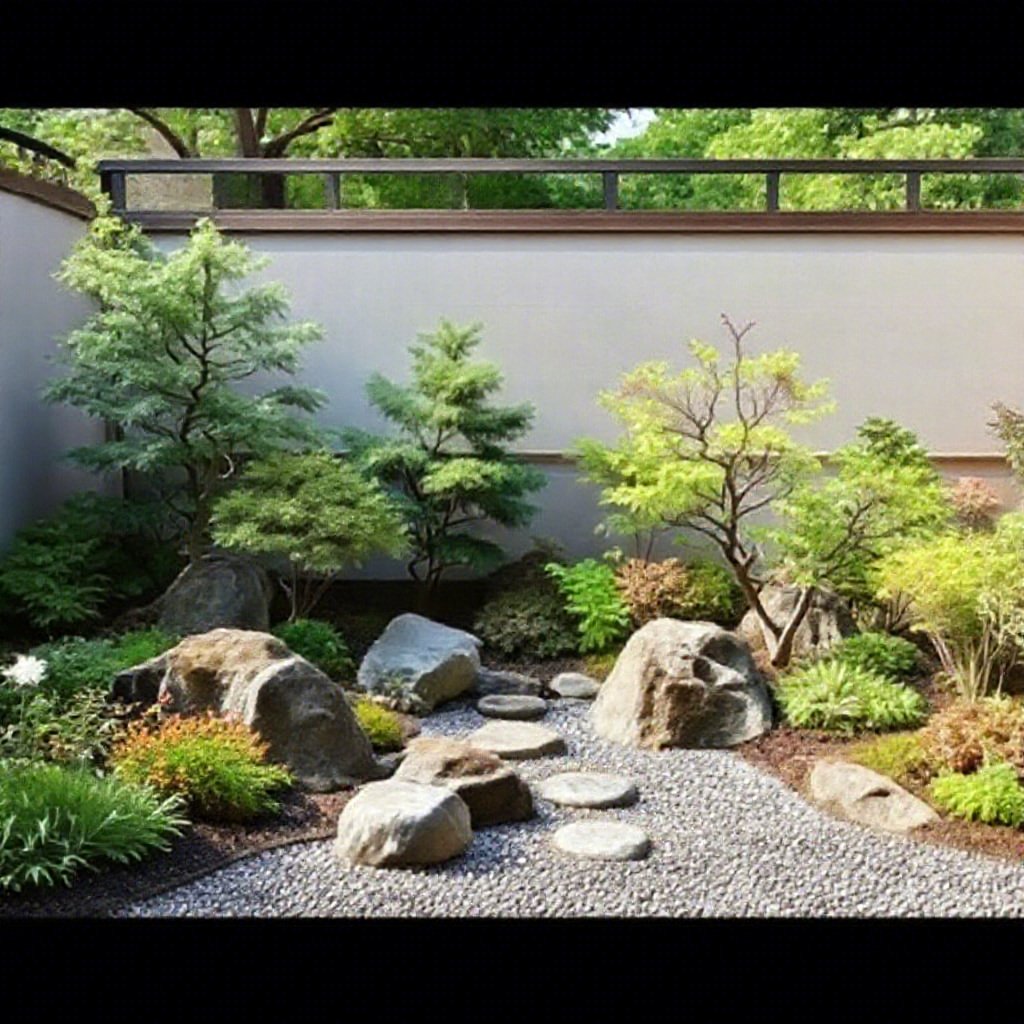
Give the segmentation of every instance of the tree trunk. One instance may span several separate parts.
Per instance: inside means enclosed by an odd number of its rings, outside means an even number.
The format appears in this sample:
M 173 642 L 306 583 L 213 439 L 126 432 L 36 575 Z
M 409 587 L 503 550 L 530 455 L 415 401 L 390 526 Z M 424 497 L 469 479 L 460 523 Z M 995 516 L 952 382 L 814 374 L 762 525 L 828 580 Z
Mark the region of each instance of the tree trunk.
M 774 651 L 769 647 L 772 665 L 777 668 L 786 668 L 791 660 L 793 645 L 797 631 L 804 620 L 809 609 L 815 593 L 815 587 L 808 587 L 803 590 L 794 610 L 778 638 Z

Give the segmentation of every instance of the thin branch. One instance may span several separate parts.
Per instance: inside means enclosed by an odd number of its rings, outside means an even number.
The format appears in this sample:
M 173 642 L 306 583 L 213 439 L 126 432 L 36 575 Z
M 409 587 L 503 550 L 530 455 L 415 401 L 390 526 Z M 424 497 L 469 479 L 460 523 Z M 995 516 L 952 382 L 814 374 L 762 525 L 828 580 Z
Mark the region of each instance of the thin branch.
M 294 128 L 268 141 L 262 148 L 262 156 L 269 158 L 282 156 L 288 147 L 295 139 L 305 135 L 311 134 L 332 123 L 337 108 L 323 108 L 306 118 Z
M 18 131 L 0 126 L 0 140 L 12 142 L 20 147 L 56 161 L 66 167 L 73 170 L 76 166 L 76 161 L 70 155 L 41 140 Z
M 144 108 L 126 108 L 131 113 L 143 120 L 156 130 L 168 143 L 178 156 L 183 159 L 188 159 L 198 155 L 191 151 L 185 142 L 169 125 L 153 112 Z

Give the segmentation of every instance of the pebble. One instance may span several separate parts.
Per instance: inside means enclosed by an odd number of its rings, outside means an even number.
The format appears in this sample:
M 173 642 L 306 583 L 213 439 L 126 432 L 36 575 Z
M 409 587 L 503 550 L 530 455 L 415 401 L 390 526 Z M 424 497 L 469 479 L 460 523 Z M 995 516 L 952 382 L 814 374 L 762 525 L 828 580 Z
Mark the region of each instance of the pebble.
M 588 705 L 572 701 L 552 702 L 547 719 L 568 742 L 563 756 L 519 763 L 516 770 L 535 785 L 555 772 L 590 770 L 625 775 L 635 780 L 644 798 L 631 807 L 594 812 L 566 809 L 541 800 L 531 820 L 477 830 L 466 854 L 439 866 L 393 871 L 341 864 L 333 859 L 331 839 L 282 847 L 239 861 L 196 881 L 126 907 L 119 916 L 416 918 L 421 917 L 726 917 L 1024 917 L 1024 869 L 1017 863 L 866 829 L 822 813 L 780 781 L 727 750 L 640 751 L 595 738 L 588 721 Z M 651 854 L 640 862 L 592 861 L 583 866 L 551 848 L 551 835 L 564 824 L 596 816 L 642 828 L 652 840 Z M 451 702 L 423 721 L 424 735 L 463 736 L 481 722 L 470 702 Z

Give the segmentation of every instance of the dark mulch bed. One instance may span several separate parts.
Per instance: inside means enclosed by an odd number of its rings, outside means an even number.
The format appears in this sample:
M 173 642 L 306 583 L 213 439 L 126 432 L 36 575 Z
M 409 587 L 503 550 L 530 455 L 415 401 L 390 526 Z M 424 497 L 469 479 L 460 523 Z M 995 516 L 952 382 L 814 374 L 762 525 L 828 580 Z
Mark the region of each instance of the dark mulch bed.
M 192 824 L 167 852 L 155 854 L 138 864 L 104 866 L 98 873 L 82 872 L 73 881 L 71 886 L 0 896 L 0 918 L 57 917 L 104 917 L 133 901 L 148 897 L 193 880 L 240 859 L 265 850 L 298 842 L 330 838 L 335 834 L 338 814 L 355 791 L 326 794 L 309 794 L 293 791 L 281 798 L 281 812 L 272 818 L 246 825 L 228 825 Z
M 768 733 L 734 749 L 747 761 L 775 775 L 792 788 L 805 795 L 807 780 L 813 760 L 822 757 L 843 758 L 844 748 L 871 737 L 863 734 L 851 739 L 838 738 L 833 734 L 778 725 Z M 943 817 L 939 822 L 911 832 L 909 838 L 926 842 L 952 846 L 973 852 L 1016 861 L 1024 857 L 1024 833 L 1017 829 Z M 917 683 L 935 710 L 939 709 L 954 698 L 928 678 Z M 905 788 L 924 801 L 929 802 L 925 786 L 908 781 Z

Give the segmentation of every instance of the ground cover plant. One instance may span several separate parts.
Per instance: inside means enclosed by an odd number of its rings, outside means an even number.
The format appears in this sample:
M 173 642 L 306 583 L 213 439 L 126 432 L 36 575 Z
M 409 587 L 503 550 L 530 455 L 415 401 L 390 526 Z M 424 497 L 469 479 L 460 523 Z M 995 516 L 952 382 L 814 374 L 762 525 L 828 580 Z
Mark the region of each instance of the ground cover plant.
M 881 735 L 869 740 L 853 744 L 844 751 L 844 756 L 850 760 L 887 776 L 902 785 L 928 782 L 935 769 L 935 761 L 918 732 L 899 732 Z
M 864 423 L 857 441 L 832 454 L 836 473 L 823 481 L 815 454 L 794 439 L 789 427 L 813 421 L 830 410 L 826 382 L 806 383 L 800 377 L 800 357 L 785 349 L 755 356 L 746 351 L 746 338 L 753 324 L 738 326 L 722 315 L 732 344 L 731 359 L 725 364 L 716 348 L 694 340 L 689 348 L 697 365 L 673 374 L 666 363 L 645 363 L 626 375 L 616 391 L 603 393 L 600 401 L 625 427 L 624 437 L 613 447 L 591 439 L 577 443 L 585 478 L 602 486 L 602 503 L 614 509 L 607 526 L 617 532 L 636 534 L 654 529 L 687 530 L 707 538 L 718 548 L 760 625 L 772 664 L 783 669 L 791 658 L 794 639 L 818 588 L 827 587 L 847 593 L 870 593 L 871 569 L 883 555 L 917 536 L 931 536 L 950 516 L 949 502 L 933 468 L 908 453 L 902 429 L 891 423 Z M 760 596 L 767 583 L 765 544 L 775 549 L 775 568 L 800 589 L 800 597 L 784 622 L 768 611 Z M 752 527 L 751 516 L 772 507 L 780 522 L 775 527 Z
M 375 750 L 382 752 L 398 750 L 402 748 L 404 739 L 400 720 L 394 712 L 366 697 L 358 699 L 354 707 L 355 716 L 360 726 L 369 739 Z
M 789 722 L 797 727 L 828 730 L 848 734 L 863 730 L 905 729 L 922 723 L 927 710 L 926 700 L 915 690 L 889 681 L 883 677 L 859 667 L 834 661 L 822 660 L 784 675 L 776 684 L 775 695 Z
M 305 658 L 334 680 L 350 679 L 355 675 L 356 666 L 344 638 L 337 628 L 328 622 L 312 619 L 297 619 L 280 624 L 273 629 L 273 633 L 285 643 L 292 652 Z
M 192 817 L 211 821 L 243 822 L 278 810 L 279 804 L 272 794 L 290 784 L 291 776 L 283 766 L 265 763 L 267 747 L 251 729 L 242 723 L 207 715 L 194 717 L 173 716 L 157 725 L 144 721 L 135 722 L 112 753 L 111 760 L 115 775 L 130 782 L 146 784 L 164 794 L 181 796 Z
M 400 556 L 408 547 L 400 508 L 378 484 L 353 464 L 326 450 L 304 453 L 275 453 L 247 465 L 235 487 L 218 499 L 212 512 L 212 537 L 225 548 L 286 558 L 290 571 L 279 579 L 290 601 L 290 620 L 307 617 L 342 569 L 358 565 L 372 553 Z
M 976 820 L 989 824 L 1002 824 L 1019 828 L 1024 822 L 1024 790 L 1019 781 L 1016 769 L 1007 763 L 995 762 L 985 765 L 972 774 L 944 773 L 932 781 L 930 792 L 935 802 L 951 814 L 969 820 Z
M 412 556 L 406 564 L 411 577 L 423 584 L 426 603 L 432 600 L 444 572 L 461 565 L 483 572 L 499 564 L 504 553 L 498 544 L 466 530 L 470 525 L 491 522 L 507 527 L 525 527 L 535 510 L 525 497 L 545 485 L 544 475 L 513 457 L 506 445 L 528 433 L 534 416 L 533 405 L 498 406 L 488 400 L 504 383 L 496 364 L 471 358 L 482 341 L 481 325 L 460 327 L 443 320 L 437 330 L 410 347 L 413 380 L 404 386 L 375 373 L 366 384 L 370 403 L 395 427 L 392 436 L 377 436 L 364 431 L 348 431 L 346 439 L 369 472 L 394 489 L 407 524 Z
M 241 282 L 266 264 L 240 243 L 225 240 L 209 220 L 198 222 L 184 247 L 165 256 L 136 228 L 114 218 L 93 219 L 88 233 L 61 267 L 60 281 L 95 301 L 99 309 L 61 343 L 61 359 L 67 372 L 47 386 L 46 400 L 66 403 L 121 427 L 117 438 L 71 451 L 70 456 L 88 469 L 109 472 L 131 469 L 145 475 L 177 518 L 190 561 L 198 561 L 208 546 L 207 532 L 213 500 L 241 457 L 265 456 L 280 449 L 319 443 L 319 433 L 304 414 L 315 412 L 325 401 L 321 392 L 292 383 L 251 394 L 236 386 L 257 374 L 297 372 L 302 349 L 321 335 L 315 323 L 285 323 L 289 305 L 282 287 L 274 283 L 242 287 Z
M 26 761 L 0 762 L 0 890 L 19 891 L 26 886 L 51 886 L 58 883 L 68 884 L 80 869 L 95 869 L 103 860 L 123 863 L 140 859 L 151 851 L 168 849 L 170 837 L 178 835 L 186 824 L 178 797 L 159 798 L 150 788 L 130 784 L 115 778 L 99 778 L 86 770 Z
M 919 651 L 913 643 L 901 637 L 879 632 L 863 632 L 845 638 L 831 649 L 828 656 L 830 660 L 860 668 L 892 681 L 897 681 L 914 675 L 920 664 Z

